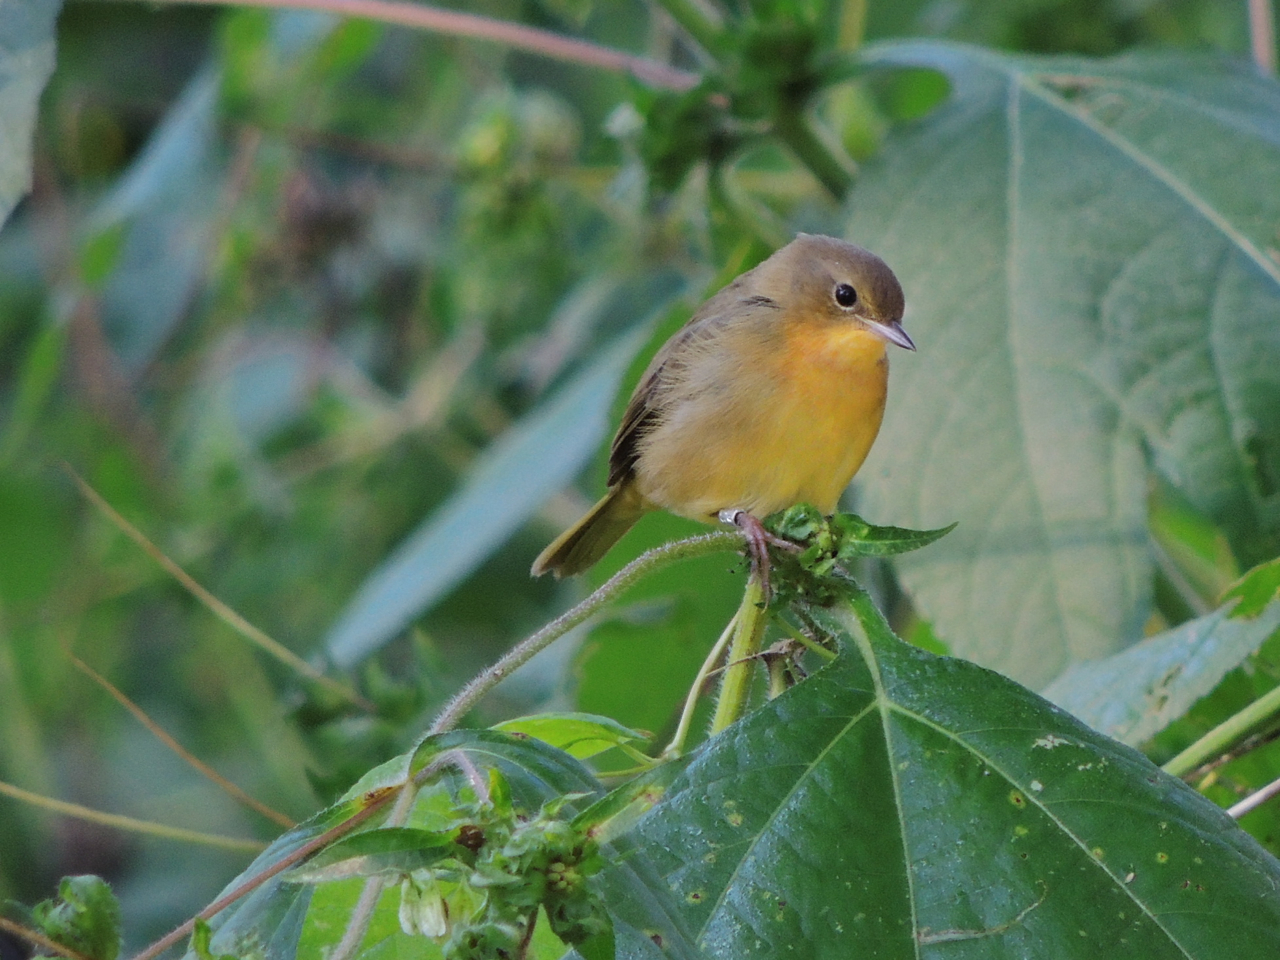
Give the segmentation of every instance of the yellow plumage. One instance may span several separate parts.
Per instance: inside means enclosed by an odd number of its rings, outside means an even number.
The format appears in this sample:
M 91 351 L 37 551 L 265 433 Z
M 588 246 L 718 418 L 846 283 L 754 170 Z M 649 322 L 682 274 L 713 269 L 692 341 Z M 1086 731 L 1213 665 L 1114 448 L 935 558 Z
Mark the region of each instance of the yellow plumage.
M 542 553 L 533 566 L 533 574 L 572 575 L 594 564 L 645 511 L 659 507 L 697 520 L 714 520 L 722 509 L 740 509 L 759 518 L 802 501 L 829 513 L 867 455 L 881 424 L 887 388 L 887 342 L 915 349 L 899 323 L 903 307 L 902 291 L 888 265 L 860 247 L 834 238 L 802 235 L 716 294 L 659 350 L 634 391 L 611 450 L 608 494 Z

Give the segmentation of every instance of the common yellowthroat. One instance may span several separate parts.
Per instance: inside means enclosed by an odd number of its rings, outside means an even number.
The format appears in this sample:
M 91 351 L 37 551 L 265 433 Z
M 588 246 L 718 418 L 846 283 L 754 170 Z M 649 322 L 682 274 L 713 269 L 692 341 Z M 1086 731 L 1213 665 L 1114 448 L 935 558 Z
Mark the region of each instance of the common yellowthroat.
M 659 349 L 633 392 L 611 447 L 607 494 L 535 559 L 531 573 L 570 576 L 591 567 L 646 512 L 658 508 L 705 522 L 718 519 L 742 525 L 760 552 L 767 537 L 756 519 L 804 501 L 829 514 L 866 457 L 880 427 L 887 393 L 887 344 L 916 349 L 901 324 L 905 300 L 898 280 L 883 260 L 859 246 L 831 237 L 803 234 L 715 294 Z

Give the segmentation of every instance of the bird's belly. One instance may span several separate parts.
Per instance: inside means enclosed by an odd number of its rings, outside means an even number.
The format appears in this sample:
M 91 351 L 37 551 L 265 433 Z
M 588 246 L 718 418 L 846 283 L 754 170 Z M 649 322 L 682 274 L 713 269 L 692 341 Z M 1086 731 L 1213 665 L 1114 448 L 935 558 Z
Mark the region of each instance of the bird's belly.
M 761 517 L 800 502 L 809 502 L 829 514 L 868 453 L 882 420 L 887 382 L 887 365 L 881 343 L 855 340 L 781 352 L 792 360 L 741 373 L 730 386 L 720 390 L 717 404 L 682 404 L 670 410 L 664 423 L 649 436 L 635 468 L 640 491 L 649 500 L 675 513 L 704 520 L 727 508 L 741 508 Z

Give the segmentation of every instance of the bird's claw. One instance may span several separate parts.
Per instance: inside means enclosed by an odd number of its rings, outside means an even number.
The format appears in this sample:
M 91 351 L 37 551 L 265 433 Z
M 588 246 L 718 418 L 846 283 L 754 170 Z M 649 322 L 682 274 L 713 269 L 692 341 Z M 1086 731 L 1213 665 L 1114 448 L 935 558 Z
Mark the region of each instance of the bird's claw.
M 721 510 L 718 515 L 721 521 L 738 527 L 746 537 L 753 572 L 759 577 L 766 604 L 771 599 L 770 566 L 767 547 L 771 545 L 790 552 L 799 553 L 802 548 L 793 542 L 777 536 L 768 531 L 760 520 L 746 510 L 734 508 Z

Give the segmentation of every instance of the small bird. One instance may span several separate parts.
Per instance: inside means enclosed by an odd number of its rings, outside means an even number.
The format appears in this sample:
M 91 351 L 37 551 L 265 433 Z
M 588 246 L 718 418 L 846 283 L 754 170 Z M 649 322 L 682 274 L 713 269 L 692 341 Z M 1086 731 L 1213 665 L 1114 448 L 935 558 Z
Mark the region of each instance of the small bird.
M 611 448 L 607 493 L 584 516 L 547 547 L 533 563 L 532 575 L 570 576 L 590 568 L 646 512 L 659 508 L 696 520 L 734 523 L 746 532 L 755 564 L 767 564 L 766 542 L 777 542 L 757 519 L 804 501 L 829 514 L 868 454 L 882 421 L 888 383 L 887 343 L 913 351 L 916 347 L 901 325 L 905 298 L 896 276 L 883 260 L 857 245 L 827 236 L 801 235 L 715 294 L 657 352 L 634 390 Z

